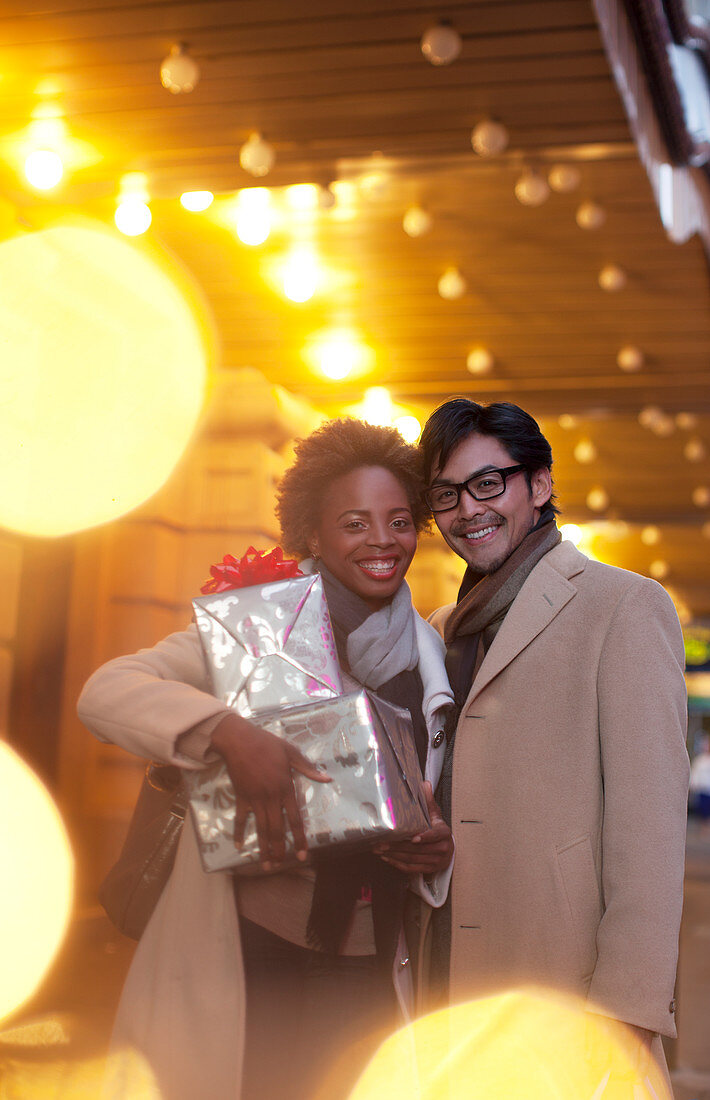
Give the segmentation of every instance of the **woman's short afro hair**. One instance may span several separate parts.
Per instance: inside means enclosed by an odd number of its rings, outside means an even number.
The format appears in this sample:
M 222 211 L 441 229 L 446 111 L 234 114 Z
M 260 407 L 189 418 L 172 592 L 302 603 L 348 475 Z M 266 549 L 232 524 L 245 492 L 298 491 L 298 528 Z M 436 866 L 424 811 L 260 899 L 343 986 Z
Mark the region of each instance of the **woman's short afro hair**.
M 428 525 L 429 515 L 422 497 L 423 485 L 420 474 L 420 459 L 416 448 L 406 443 L 396 429 L 369 424 L 354 418 L 339 418 L 326 423 L 307 437 L 298 441 L 295 447 L 295 461 L 283 476 L 278 486 L 276 513 L 281 529 L 282 544 L 288 552 L 302 558 L 309 556 L 309 540 L 320 520 L 321 505 L 325 493 L 334 480 L 362 467 L 383 467 L 393 474 L 405 490 L 412 513 L 415 528 L 419 532 Z

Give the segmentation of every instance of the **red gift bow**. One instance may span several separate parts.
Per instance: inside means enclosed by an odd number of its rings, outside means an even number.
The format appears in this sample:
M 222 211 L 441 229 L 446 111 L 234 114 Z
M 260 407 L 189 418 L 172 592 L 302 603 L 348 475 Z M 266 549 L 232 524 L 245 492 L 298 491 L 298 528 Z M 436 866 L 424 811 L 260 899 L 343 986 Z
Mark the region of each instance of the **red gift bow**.
M 227 590 L 265 583 L 278 580 L 287 579 L 303 575 L 298 567 L 297 560 L 284 558 L 282 548 L 278 546 L 266 553 L 250 546 L 239 560 L 229 554 L 225 555 L 222 562 L 210 567 L 211 578 L 199 590 L 204 594 L 220 593 Z

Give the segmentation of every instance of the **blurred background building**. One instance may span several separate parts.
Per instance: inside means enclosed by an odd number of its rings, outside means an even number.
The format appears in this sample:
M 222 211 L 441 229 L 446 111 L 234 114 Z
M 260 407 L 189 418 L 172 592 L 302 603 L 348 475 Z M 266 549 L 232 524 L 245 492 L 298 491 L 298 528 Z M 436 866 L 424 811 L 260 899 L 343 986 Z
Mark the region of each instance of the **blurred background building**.
M 710 8 L 706 0 L 388 0 L 314 0 L 304 7 L 282 0 L 192 3 L 90 0 L 77 6 L 51 0 L 40 8 L 18 2 L 0 16 L 0 357 L 3 488 L 0 492 L 0 719 L 4 738 L 47 782 L 68 825 L 78 867 L 76 918 L 53 979 L 26 1012 L 39 1011 L 68 996 L 66 974 L 86 974 L 82 993 L 107 1020 L 130 947 L 110 931 L 96 904 L 96 886 L 120 846 L 140 778 L 141 764 L 87 736 L 75 717 L 76 694 L 91 671 L 109 657 L 149 645 L 189 620 L 191 598 L 221 555 L 275 544 L 274 488 L 294 441 L 329 416 L 346 413 L 397 426 L 412 441 L 435 404 L 455 394 L 520 403 L 537 418 L 552 444 L 562 521 L 586 553 L 655 578 L 669 589 L 687 634 L 691 709 L 689 750 L 697 751 L 710 724 L 710 411 L 708 280 L 710 237 Z M 710 844 L 702 822 L 692 820 L 679 990 L 679 1041 L 671 1053 L 679 1100 L 710 1095 Z M 425 540 L 410 574 L 416 601 L 423 614 L 455 596 L 462 567 L 437 537 Z

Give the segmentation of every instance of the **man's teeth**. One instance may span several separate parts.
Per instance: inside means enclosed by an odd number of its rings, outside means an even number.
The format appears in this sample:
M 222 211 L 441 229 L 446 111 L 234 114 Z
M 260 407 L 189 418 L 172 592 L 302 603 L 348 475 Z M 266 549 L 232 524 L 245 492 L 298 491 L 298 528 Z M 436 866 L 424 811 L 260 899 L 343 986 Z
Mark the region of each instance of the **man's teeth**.
M 369 572 L 378 573 L 388 573 L 395 567 L 395 559 L 386 559 L 388 560 L 362 561 L 359 563 L 361 567 Z
M 496 524 L 473 532 L 467 532 L 465 536 L 466 540 L 478 540 L 482 538 L 486 535 L 496 530 Z

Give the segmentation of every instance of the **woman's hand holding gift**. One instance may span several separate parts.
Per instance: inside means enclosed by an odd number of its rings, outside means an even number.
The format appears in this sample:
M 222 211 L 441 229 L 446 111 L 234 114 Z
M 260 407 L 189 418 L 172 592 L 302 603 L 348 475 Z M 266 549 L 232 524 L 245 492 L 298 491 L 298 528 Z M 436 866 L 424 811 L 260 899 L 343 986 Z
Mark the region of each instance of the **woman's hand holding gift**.
M 431 824 L 429 829 L 409 839 L 390 844 L 379 844 L 375 850 L 383 860 L 405 873 L 431 875 L 444 870 L 449 866 L 454 852 L 454 845 L 451 830 L 442 817 L 440 809 L 434 798 L 430 782 L 425 781 L 422 785 Z
M 235 845 L 241 846 L 247 814 L 254 812 L 262 864 L 265 870 L 270 869 L 272 861 L 278 863 L 285 859 L 285 819 L 289 825 L 294 838 L 297 859 L 306 860 L 307 844 L 293 782 L 293 771 L 297 772 L 316 782 L 331 782 L 330 777 L 315 767 L 297 748 L 236 714 L 229 714 L 216 726 L 211 738 L 212 747 L 223 759 L 236 794 Z

